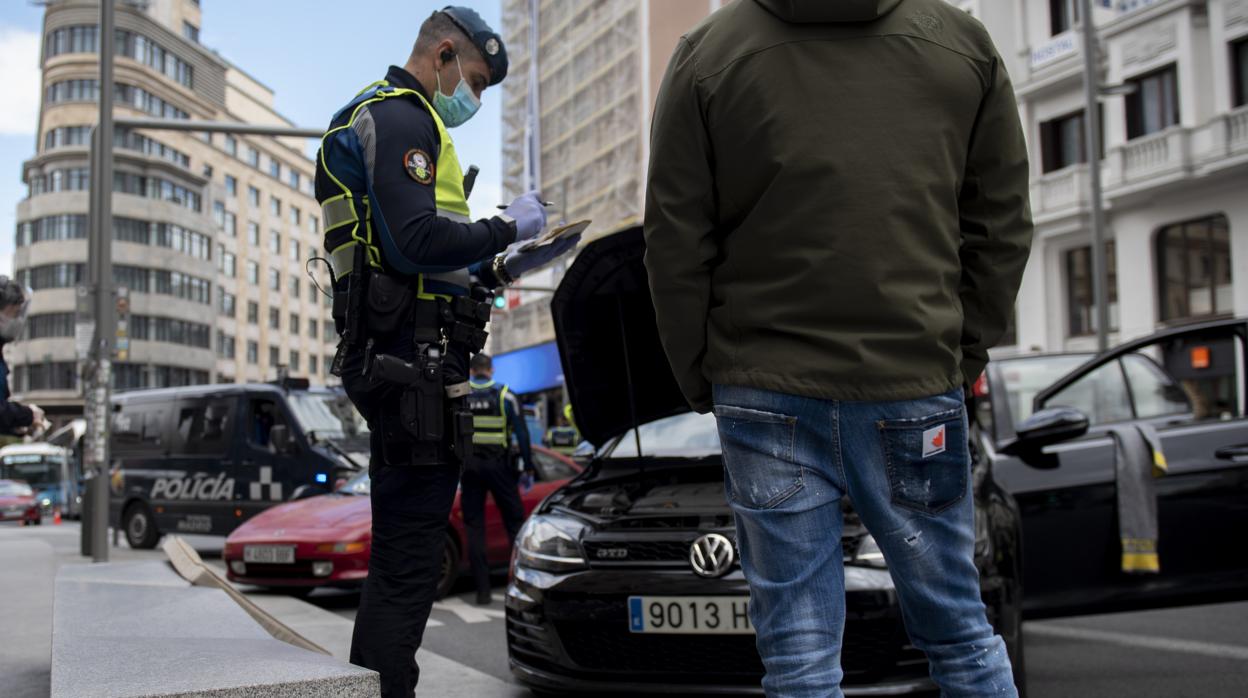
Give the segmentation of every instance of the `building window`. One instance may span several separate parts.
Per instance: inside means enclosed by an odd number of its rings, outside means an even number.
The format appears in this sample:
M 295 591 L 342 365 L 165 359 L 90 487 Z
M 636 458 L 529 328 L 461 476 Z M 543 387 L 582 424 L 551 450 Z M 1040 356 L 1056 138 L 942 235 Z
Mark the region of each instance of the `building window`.
M 1228 314 L 1232 311 L 1232 276 L 1229 225 L 1226 216 L 1216 215 L 1202 219 L 1168 226 L 1158 231 L 1156 256 L 1157 262 L 1161 320 L 1166 322 Z
M 274 158 L 271 158 L 270 163 L 270 175 L 276 179 L 280 179 L 281 175 L 281 169 L 282 167 L 281 162 Z
M 254 341 L 247 341 L 246 358 L 248 364 L 255 365 L 258 363 L 258 343 Z
M 1091 245 L 1070 250 L 1065 253 L 1067 285 L 1068 326 L 1069 336 L 1082 336 L 1096 333 L 1096 311 L 1093 292 L 1093 282 Z M 1107 241 L 1105 246 L 1107 278 L 1106 285 L 1110 331 L 1115 331 L 1118 327 L 1118 309 L 1115 249 L 1113 241 Z
M 289 329 L 292 336 L 297 335 L 300 330 L 300 316 L 295 313 L 291 313 L 289 317 Z
M 224 317 L 234 318 L 236 311 L 236 304 L 237 300 L 235 295 L 225 291 L 224 289 L 220 289 L 220 295 L 219 314 Z
M 309 355 L 308 362 L 308 374 L 311 376 L 318 376 L 318 357 L 315 355 Z
M 236 214 L 227 211 L 224 218 L 224 223 L 223 230 L 224 234 L 231 238 L 236 237 L 237 219 Z
M 281 216 L 281 201 L 276 197 L 270 196 L 270 214 L 276 218 Z
M 315 235 L 319 233 L 319 219 L 314 215 L 308 215 L 309 228 L 310 232 Z
M 312 317 L 308 322 L 308 337 L 314 340 L 318 338 L 319 333 L 318 320 Z
M 223 250 L 220 255 L 219 264 L 221 271 L 225 276 L 232 278 L 236 277 L 236 254 Z
M 1239 107 L 1248 104 L 1248 38 L 1244 38 L 1232 44 L 1231 49 L 1232 55 L 1231 59 L 1234 84 L 1233 94 L 1234 106 Z
M 224 149 L 227 154 L 233 157 L 237 157 L 237 140 L 233 135 L 226 134 L 224 137 Z
M 259 307 L 258 303 L 254 301 L 249 301 L 247 307 L 247 320 L 249 324 L 258 325 Z
M 218 356 L 223 359 L 232 360 L 235 358 L 236 343 L 236 338 L 218 329 L 217 336 Z
M 276 346 L 269 346 L 269 364 L 270 368 L 277 367 L 280 363 L 280 348 Z
M 280 232 L 276 230 L 271 230 L 269 240 L 269 253 L 279 256 L 281 248 L 281 239 Z
M 1084 113 L 1080 111 L 1075 113 L 1055 118 L 1041 123 L 1040 128 L 1042 163 L 1042 171 L 1046 173 L 1056 171 L 1072 165 L 1087 162 L 1087 152 L 1085 136 Z M 1104 139 L 1103 134 L 1103 111 L 1099 112 L 1102 132 L 1101 145 L 1103 158 Z
M 253 246 L 257 246 L 260 242 L 259 227 L 257 223 L 248 221 L 248 243 Z
M 291 206 L 289 210 L 290 210 L 290 221 L 293 226 L 299 226 L 301 222 L 301 211 L 297 207 Z
M 199 28 L 191 23 L 183 21 L 183 35 L 186 40 L 196 43 L 199 43 Z
M 1175 125 L 1179 124 L 1179 110 L 1177 76 L 1176 68 L 1172 65 L 1129 81 L 1135 88 L 1134 93 L 1125 96 L 1128 140 L 1158 132 Z
M 1079 19 L 1078 0 L 1049 0 L 1051 35 L 1055 36 L 1071 29 Z
M 297 299 L 300 297 L 300 283 L 297 276 L 291 276 L 289 279 L 289 291 L 292 298 Z
M 231 175 L 227 174 L 224 177 L 224 184 L 226 192 L 231 196 L 237 196 L 237 178 Z
M 268 312 L 268 325 L 270 329 L 280 329 L 280 309 L 276 308 L 270 308 Z
M 289 352 L 289 366 L 291 370 L 296 372 L 300 370 L 300 353 L 294 349 Z
M 297 190 L 301 187 L 301 177 L 300 173 L 292 168 L 289 172 L 289 181 L 291 187 Z
M 254 285 L 259 283 L 258 263 L 249 260 L 246 267 L 247 277 L 247 283 Z
M 252 167 L 258 169 L 260 161 L 260 153 L 255 147 L 248 147 L 247 154 L 247 163 Z
M 248 203 L 253 209 L 259 207 L 260 201 L 260 192 L 256 187 L 250 186 L 248 188 Z
M 288 246 L 288 256 L 291 261 L 299 261 L 300 257 L 299 258 L 300 245 L 298 241 L 292 239 Z
M 270 269 L 268 272 L 268 289 L 276 291 L 280 290 L 281 275 L 279 270 L 275 269 Z

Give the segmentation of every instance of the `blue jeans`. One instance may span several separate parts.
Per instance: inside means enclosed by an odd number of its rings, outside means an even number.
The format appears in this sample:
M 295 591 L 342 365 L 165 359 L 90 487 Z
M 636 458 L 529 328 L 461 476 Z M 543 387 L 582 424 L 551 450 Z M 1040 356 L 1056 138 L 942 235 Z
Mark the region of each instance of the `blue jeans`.
M 946 696 L 1016 696 L 1006 645 L 987 621 L 974 559 L 974 518 L 965 408 L 960 390 L 929 398 L 892 402 L 850 402 L 823 400 L 735 386 L 714 386 L 714 404 L 724 455 L 726 490 L 735 518 L 743 569 L 751 590 L 750 614 L 766 673 L 762 686 L 771 698 L 841 697 L 840 647 L 845 616 L 841 497 L 847 496 L 882 550 L 899 597 L 904 622 L 913 644 L 927 654 L 932 678 Z

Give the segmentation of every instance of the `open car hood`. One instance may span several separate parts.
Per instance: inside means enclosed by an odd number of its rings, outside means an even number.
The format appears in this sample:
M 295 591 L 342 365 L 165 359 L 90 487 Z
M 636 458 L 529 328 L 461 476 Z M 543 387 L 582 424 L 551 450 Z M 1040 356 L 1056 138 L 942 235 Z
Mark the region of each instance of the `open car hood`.
M 645 248 L 641 227 L 634 227 L 594 241 L 582 249 L 560 283 L 550 305 L 568 393 L 574 409 L 574 419 L 583 437 L 598 447 L 634 426 L 690 410 L 677 384 L 661 345 L 643 260 Z

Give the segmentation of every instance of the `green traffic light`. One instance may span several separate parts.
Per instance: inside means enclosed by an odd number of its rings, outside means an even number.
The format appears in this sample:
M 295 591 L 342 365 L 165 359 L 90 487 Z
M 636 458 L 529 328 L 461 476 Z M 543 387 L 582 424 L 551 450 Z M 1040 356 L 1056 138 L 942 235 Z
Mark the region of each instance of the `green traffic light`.
M 504 309 L 506 306 L 506 301 L 505 297 L 501 295 L 494 296 L 493 304 L 495 308 L 500 309 Z

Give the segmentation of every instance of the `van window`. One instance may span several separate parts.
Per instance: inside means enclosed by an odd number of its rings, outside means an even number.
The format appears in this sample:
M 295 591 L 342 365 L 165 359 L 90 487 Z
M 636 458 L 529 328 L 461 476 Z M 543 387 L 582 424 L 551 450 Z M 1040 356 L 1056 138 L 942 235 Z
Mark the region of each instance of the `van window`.
M 231 398 L 206 398 L 202 399 L 185 400 L 180 403 L 177 430 L 177 439 L 182 453 L 196 455 L 225 456 L 230 442 L 232 423 L 231 417 L 235 400 Z
M 270 435 L 273 426 L 288 424 L 284 413 L 276 400 L 264 398 L 252 398 L 249 402 L 249 419 L 247 427 L 247 439 L 250 444 L 260 449 L 276 453 L 276 449 L 272 445 Z
M 167 450 L 165 442 L 165 427 L 167 416 L 171 411 L 172 404 L 165 402 L 123 404 L 121 411 L 114 413 L 112 429 L 112 447 L 117 454 L 138 455 L 158 453 Z

